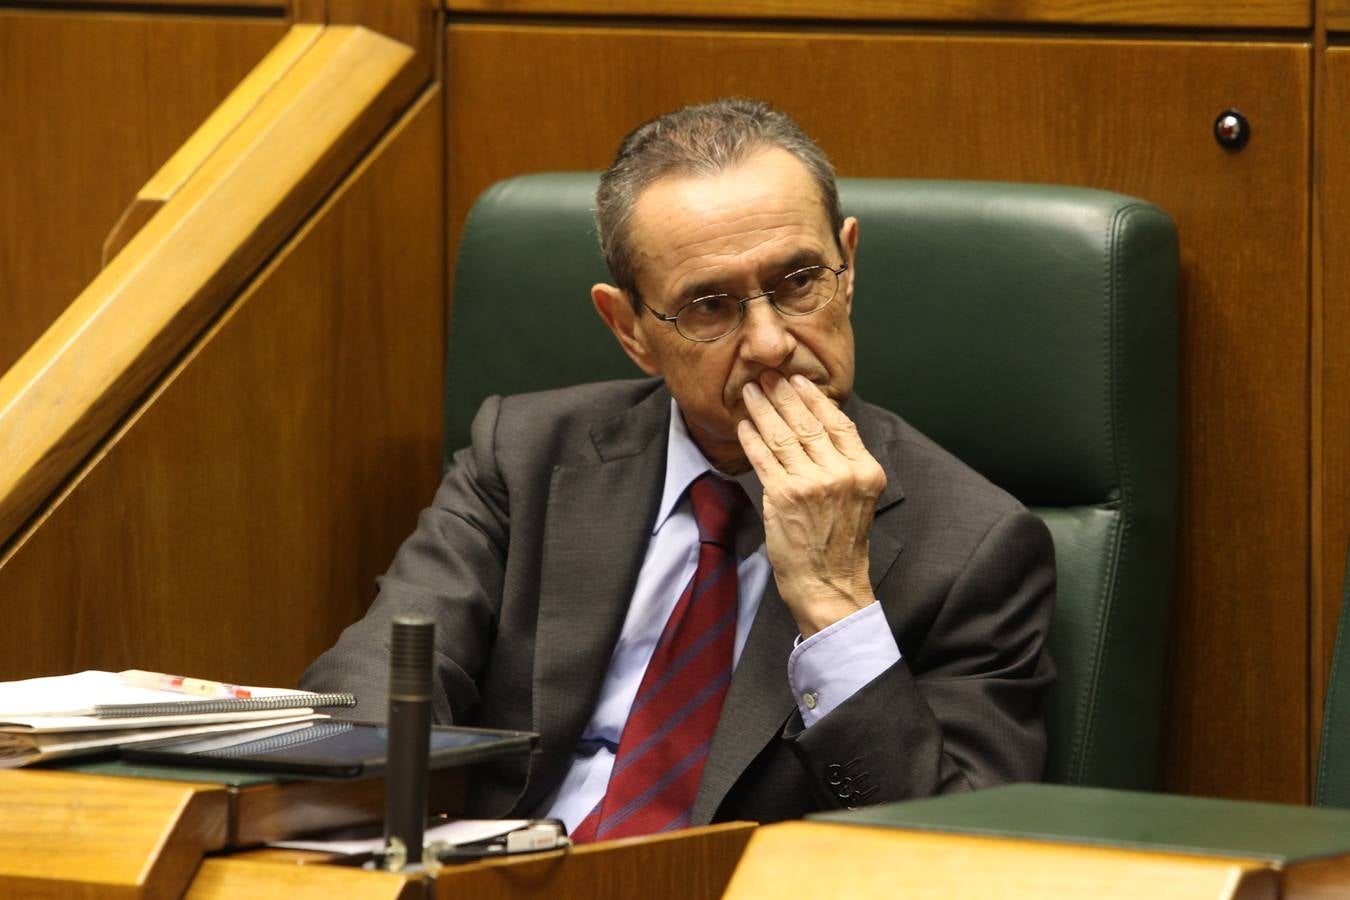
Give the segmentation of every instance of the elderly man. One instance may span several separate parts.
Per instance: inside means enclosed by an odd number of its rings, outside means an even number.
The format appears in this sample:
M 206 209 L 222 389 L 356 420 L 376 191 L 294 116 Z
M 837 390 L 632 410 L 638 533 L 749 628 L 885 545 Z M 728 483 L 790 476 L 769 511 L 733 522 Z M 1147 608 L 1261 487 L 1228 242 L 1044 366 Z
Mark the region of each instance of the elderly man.
M 419 528 L 399 551 L 370 611 L 305 673 L 305 688 L 353 690 L 365 716 L 384 715 L 388 620 L 407 611 L 437 621 L 437 720 L 540 732 L 540 745 L 528 763 L 498 763 L 469 787 L 474 813 L 557 815 L 582 841 L 646 833 L 732 818 L 772 821 L 826 809 L 1039 778 L 1044 760 L 1042 701 L 1053 671 L 1043 646 L 1054 596 L 1053 552 L 1046 528 L 1025 509 L 897 418 L 852 396 L 854 351 L 851 323 L 860 224 L 840 212 L 833 170 L 822 152 L 790 119 L 760 102 L 729 100 L 679 110 L 639 127 L 625 139 L 597 194 L 597 220 L 613 283 L 593 287 L 593 304 L 626 353 L 651 378 L 487 400 Z M 613 528 L 621 518 L 641 523 L 640 530 Z

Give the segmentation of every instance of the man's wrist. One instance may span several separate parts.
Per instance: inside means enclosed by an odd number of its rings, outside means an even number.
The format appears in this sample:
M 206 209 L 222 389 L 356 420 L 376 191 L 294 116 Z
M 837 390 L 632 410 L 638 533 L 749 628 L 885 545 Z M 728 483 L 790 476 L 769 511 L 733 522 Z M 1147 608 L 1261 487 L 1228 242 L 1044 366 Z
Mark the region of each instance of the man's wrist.
M 873 604 L 810 637 L 801 638 L 789 657 L 788 680 L 805 727 L 809 728 L 900 659 L 901 654 L 880 606 Z
M 876 599 L 869 583 L 860 588 L 844 590 L 821 583 L 817 586 L 794 591 L 791 595 L 780 586 L 780 593 L 792 613 L 801 635 L 806 639 L 849 616 L 875 603 Z M 809 601 L 795 602 L 788 597 L 810 597 Z

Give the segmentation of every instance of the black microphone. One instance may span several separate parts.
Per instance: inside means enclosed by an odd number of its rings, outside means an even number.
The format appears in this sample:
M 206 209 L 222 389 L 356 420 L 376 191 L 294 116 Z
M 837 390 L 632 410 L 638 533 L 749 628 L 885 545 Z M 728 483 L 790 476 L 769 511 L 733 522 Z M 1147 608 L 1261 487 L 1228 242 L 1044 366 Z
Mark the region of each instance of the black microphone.
M 427 619 L 399 615 L 392 621 L 391 640 L 385 818 L 385 865 L 393 871 L 420 864 L 423 850 L 423 835 L 426 816 L 432 677 L 431 669 L 434 623 Z

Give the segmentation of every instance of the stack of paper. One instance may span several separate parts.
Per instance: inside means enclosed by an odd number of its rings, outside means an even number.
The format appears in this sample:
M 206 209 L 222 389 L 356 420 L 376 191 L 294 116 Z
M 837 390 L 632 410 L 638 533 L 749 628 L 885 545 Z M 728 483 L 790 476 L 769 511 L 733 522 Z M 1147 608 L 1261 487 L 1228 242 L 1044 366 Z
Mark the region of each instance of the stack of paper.
M 0 683 L 0 767 L 16 767 L 55 757 L 173 737 L 229 731 L 327 718 L 315 708 L 355 705 L 351 695 L 318 694 L 273 688 L 249 688 L 250 699 L 220 699 L 128 685 L 117 672 L 88 671 L 76 674 Z

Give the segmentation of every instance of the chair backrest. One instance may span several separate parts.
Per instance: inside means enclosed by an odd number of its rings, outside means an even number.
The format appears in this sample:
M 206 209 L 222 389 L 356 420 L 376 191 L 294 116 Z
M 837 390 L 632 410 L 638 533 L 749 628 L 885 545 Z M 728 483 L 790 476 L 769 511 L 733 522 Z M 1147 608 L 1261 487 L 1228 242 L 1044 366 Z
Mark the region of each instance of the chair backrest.
M 1315 805 L 1350 808 L 1350 559 L 1348 559 L 1338 625 L 1336 633 L 1333 658 L 1326 691 L 1315 794 Z
M 1051 743 L 1047 777 L 1058 782 L 1148 789 L 1156 780 L 1166 635 L 1174 580 L 1177 461 L 1177 247 L 1173 222 L 1157 208 L 1133 198 L 1095 190 L 1019 184 L 845 179 L 839 183 L 845 211 L 861 221 L 854 310 L 858 394 L 897 413 L 1039 513 L 1054 535 L 1059 576 L 1058 603 L 1049 644 L 1060 674 L 1048 710 Z M 466 224 L 456 274 L 447 375 L 446 451 L 465 445 L 471 416 L 485 396 L 640 375 L 590 308 L 589 285 L 609 279 L 597 249 L 591 213 L 597 175 L 555 172 L 498 182 L 479 199 Z

